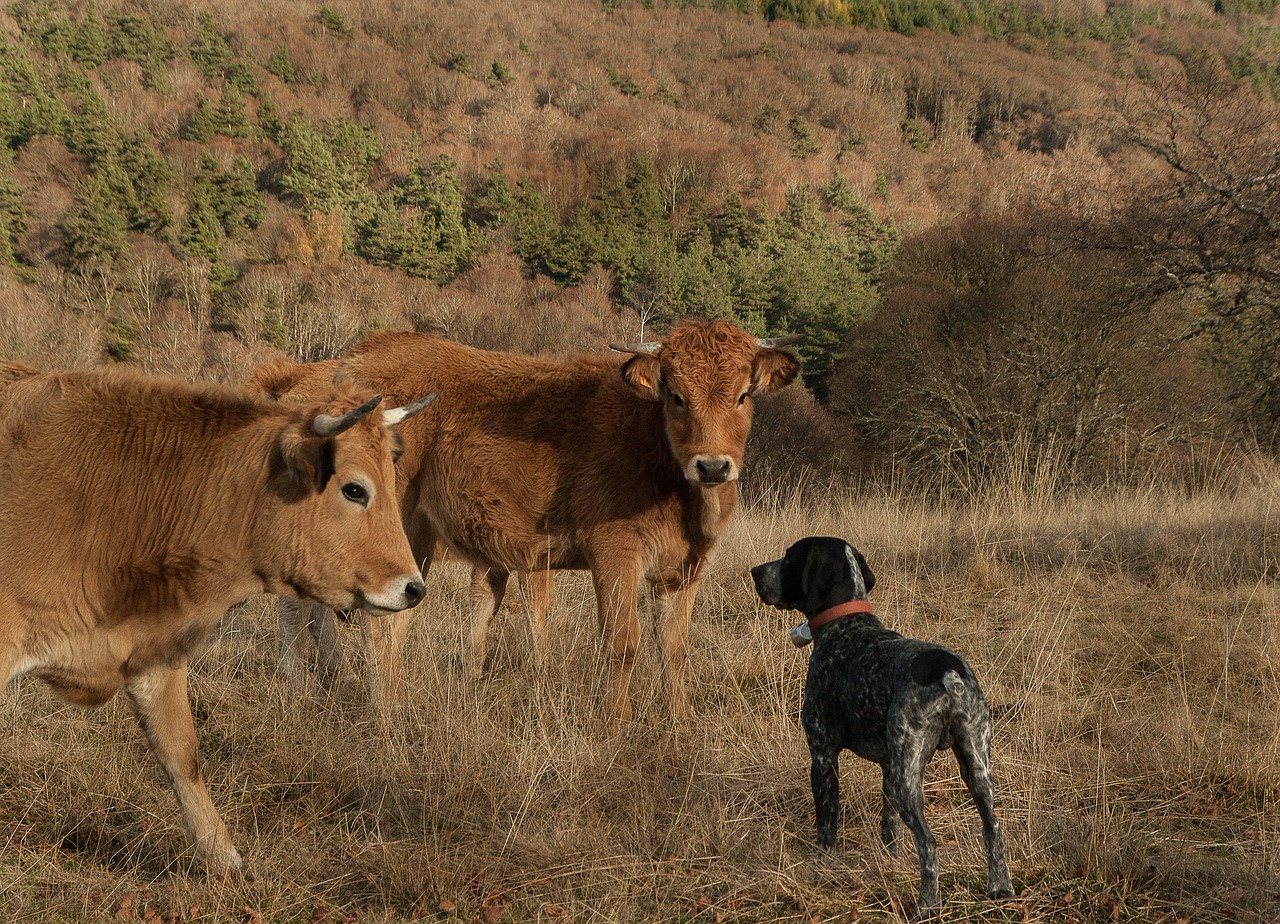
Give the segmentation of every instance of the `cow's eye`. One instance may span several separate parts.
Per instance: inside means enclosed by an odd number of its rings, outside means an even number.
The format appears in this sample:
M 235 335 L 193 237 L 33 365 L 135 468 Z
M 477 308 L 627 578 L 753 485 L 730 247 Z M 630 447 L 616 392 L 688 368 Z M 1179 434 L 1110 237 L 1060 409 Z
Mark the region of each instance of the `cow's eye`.
M 749 395 L 749 392 L 744 392 L 739 398 L 737 404 L 740 406 L 744 405 Z
M 685 406 L 685 403 L 682 397 L 676 392 L 673 391 L 669 393 L 674 406 L 679 408 Z
M 354 482 L 343 485 L 342 490 L 343 496 L 348 500 L 366 507 L 370 500 L 368 491 L 363 485 Z

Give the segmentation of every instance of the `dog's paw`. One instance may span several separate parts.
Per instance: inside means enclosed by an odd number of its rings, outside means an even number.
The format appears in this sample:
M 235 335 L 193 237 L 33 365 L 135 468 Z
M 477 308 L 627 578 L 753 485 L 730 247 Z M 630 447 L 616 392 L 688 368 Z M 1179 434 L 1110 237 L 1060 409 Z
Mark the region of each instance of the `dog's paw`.
M 995 900 L 1016 898 L 1017 893 L 1011 886 L 992 889 L 987 891 L 987 898 Z
M 913 924 L 936 921 L 940 919 L 940 905 L 936 903 L 920 903 L 908 894 L 904 894 L 899 904 L 902 916 Z

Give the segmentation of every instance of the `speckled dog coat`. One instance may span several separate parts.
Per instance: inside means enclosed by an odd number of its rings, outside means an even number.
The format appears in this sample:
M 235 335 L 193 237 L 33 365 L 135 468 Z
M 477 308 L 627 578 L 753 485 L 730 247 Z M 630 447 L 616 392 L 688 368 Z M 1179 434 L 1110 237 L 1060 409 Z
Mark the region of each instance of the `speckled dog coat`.
M 838 755 L 844 748 L 881 766 L 883 775 L 881 837 L 887 848 L 893 849 L 900 816 L 914 835 L 921 868 L 921 883 L 915 916 L 922 919 L 937 914 L 939 903 L 936 843 L 924 819 L 922 771 L 937 750 L 952 749 L 982 820 L 988 867 L 987 895 L 994 898 L 1013 897 L 1000 824 L 993 807 L 993 787 L 989 771 L 991 728 L 987 704 L 970 667 L 957 654 L 941 646 L 907 638 L 886 628 L 871 612 L 866 596 L 876 581 L 863 556 L 843 539 L 811 536 L 792 545 L 783 558 L 751 568 L 757 592 L 764 603 L 804 613 L 809 621 L 793 630 L 793 641 L 802 646 L 811 633 L 814 645 L 806 681 L 802 718 L 811 756 L 811 779 L 820 849 L 834 849 L 839 813 Z

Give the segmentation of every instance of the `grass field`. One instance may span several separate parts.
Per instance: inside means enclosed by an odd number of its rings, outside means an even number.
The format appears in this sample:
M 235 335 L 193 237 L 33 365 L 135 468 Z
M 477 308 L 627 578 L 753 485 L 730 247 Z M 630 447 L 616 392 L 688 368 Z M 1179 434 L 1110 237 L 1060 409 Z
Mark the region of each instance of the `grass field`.
M 757 603 L 745 572 L 804 534 L 840 534 L 862 548 L 880 581 L 871 597 L 891 628 L 952 645 L 973 663 L 994 710 L 996 780 L 1018 900 L 986 902 L 979 822 L 949 755 L 939 755 L 927 773 L 928 818 L 939 840 L 944 921 L 1276 921 L 1280 911 L 1280 471 L 1246 465 L 1200 489 L 1130 488 L 1073 493 L 1005 488 L 968 503 L 816 485 L 755 494 L 727 535 L 695 609 L 690 669 L 695 717 L 673 728 L 662 711 L 648 629 L 633 685 L 636 723 L 611 734 L 597 714 L 599 666 L 590 588 L 582 574 L 561 575 L 551 622 L 551 666 L 541 678 L 531 671 L 523 618 L 513 606 L 495 628 L 490 671 L 478 684 L 464 680 L 457 666 L 465 625 L 466 572 L 456 563 L 436 568 L 409 641 L 407 702 L 389 737 L 366 714 L 358 631 L 343 630 L 349 665 L 334 692 L 288 693 L 274 677 L 276 642 L 270 600 L 256 600 L 231 613 L 193 670 L 193 699 L 211 791 L 247 861 L 246 877 L 208 880 L 191 863 L 174 802 L 123 701 L 89 714 L 60 704 L 35 683 L 18 684 L 0 706 L 0 916 L 7 921 L 374 922 L 411 919 L 481 921 L 848 921 L 891 917 L 918 882 L 913 849 L 891 858 L 878 848 L 879 769 L 845 755 L 840 862 L 816 865 L 807 755 L 797 715 L 807 655 L 786 640 L 792 618 Z

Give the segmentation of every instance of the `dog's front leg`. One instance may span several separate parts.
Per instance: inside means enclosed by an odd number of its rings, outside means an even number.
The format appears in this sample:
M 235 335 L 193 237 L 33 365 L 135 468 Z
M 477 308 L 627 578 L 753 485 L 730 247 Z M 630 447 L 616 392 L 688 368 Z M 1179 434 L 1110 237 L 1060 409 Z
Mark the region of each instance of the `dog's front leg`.
M 835 851 L 840 805 L 840 789 L 838 769 L 838 749 L 827 749 L 815 750 L 811 749 L 811 785 L 815 808 L 818 847 L 820 851 L 831 853 Z

